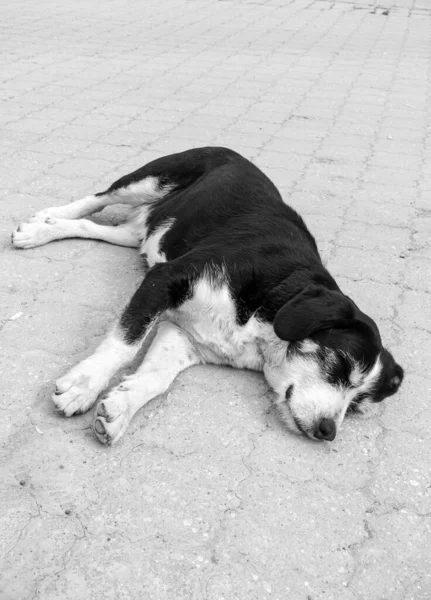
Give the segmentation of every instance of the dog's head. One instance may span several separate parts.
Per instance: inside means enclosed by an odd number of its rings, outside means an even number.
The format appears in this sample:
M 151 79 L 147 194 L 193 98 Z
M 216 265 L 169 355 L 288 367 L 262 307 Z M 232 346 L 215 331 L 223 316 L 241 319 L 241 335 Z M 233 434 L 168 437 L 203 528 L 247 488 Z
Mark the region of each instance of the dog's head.
M 288 342 L 287 351 L 277 365 L 265 365 L 265 376 L 277 395 L 277 403 L 282 417 L 290 429 L 304 434 L 313 439 L 333 440 L 348 410 L 362 412 L 366 407 L 396 393 L 403 379 L 403 370 L 395 361 L 389 351 L 383 348 L 378 328 L 372 319 L 359 310 L 355 304 L 338 289 L 332 289 L 316 284 L 311 284 L 285 303 L 277 312 L 273 324 L 275 333 L 280 339 Z

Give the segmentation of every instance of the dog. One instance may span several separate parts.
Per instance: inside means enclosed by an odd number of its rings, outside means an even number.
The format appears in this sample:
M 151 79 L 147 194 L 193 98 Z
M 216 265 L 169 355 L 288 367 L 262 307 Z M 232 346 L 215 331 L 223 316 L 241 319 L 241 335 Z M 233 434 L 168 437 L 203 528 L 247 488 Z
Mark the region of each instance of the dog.
M 315 440 L 333 441 L 347 412 L 360 411 L 396 393 L 403 379 L 403 370 L 382 343 L 378 327 L 341 289 L 323 265 L 315 241 L 300 215 L 285 203 L 276 187 L 262 171 L 235 151 L 220 147 L 201 147 L 162 157 L 115 181 L 107 190 L 59 207 L 44 209 L 11 234 L 15 248 L 27 249 L 59 239 L 77 237 L 90 238 L 139 249 L 146 258 L 149 269 L 119 320 L 95 352 L 57 381 L 53 402 L 67 418 L 90 409 L 118 371 L 132 362 L 152 329 L 157 332 L 140 367 L 100 399 L 95 412 L 94 433 L 102 444 L 115 444 L 122 436 L 135 413 L 151 399 L 165 392 L 180 372 L 192 366 L 209 363 L 262 372 L 275 394 L 275 403 L 287 429 Z M 117 227 L 97 224 L 83 218 L 115 203 L 131 206 L 129 218 Z

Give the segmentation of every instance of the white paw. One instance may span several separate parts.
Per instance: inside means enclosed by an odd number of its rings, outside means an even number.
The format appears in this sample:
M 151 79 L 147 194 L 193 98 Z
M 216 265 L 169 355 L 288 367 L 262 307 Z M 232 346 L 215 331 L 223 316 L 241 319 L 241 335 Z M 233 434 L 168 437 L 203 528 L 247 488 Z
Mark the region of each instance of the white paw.
M 106 386 L 106 381 L 95 373 L 97 366 L 88 362 L 84 361 L 80 363 L 64 376 L 56 381 L 56 390 L 52 398 L 55 405 L 67 417 L 85 412 L 91 408 L 99 395 Z
M 50 207 L 38 212 L 29 219 L 29 223 L 39 222 L 43 222 L 50 218 L 63 218 L 62 211 L 62 207 Z
M 113 389 L 106 398 L 100 401 L 96 409 L 95 419 L 93 427 L 95 435 L 102 444 L 114 444 L 121 438 L 127 427 L 130 421 L 132 416 L 130 412 L 128 398 L 128 389 L 122 384 Z
M 31 248 L 46 244 L 56 238 L 54 227 L 57 222 L 52 218 L 46 218 L 45 222 L 39 221 L 32 223 L 22 223 L 12 234 L 12 242 L 15 247 L 23 249 Z

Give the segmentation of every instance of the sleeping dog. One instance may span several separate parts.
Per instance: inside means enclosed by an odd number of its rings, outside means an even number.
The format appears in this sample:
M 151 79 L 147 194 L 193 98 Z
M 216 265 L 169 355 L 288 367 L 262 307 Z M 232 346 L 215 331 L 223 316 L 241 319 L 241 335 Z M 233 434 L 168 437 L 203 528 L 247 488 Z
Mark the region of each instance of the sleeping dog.
M 180 372 L 194 365 L 209 363 L 262 371 L 275 396 L 280 415 L 290 430 L 316 440 L 333 440 L 347 412 L 358 411 L 395 393 L 403 380 L 403 371 L 383 344 L 377 326 L 339 287 L 322 263 L 316 244 L 300 215 L 284 203 L 276 187 L 257 167 L 235 152 L 221 147 L 203 147 L 160 158 L 114 182 L 107 190 L 63 206 L 44 209 L 11 235 L 16 248 L 31 248 L 62 238 L 80 237 L 103 240 L 114 244 L 138 248 L 147 258 L 149 270 L 122 315 L 96 351 L 57 381 L 53 402 L 66 417 L 89 410 L 115 374 L 133 361 L 151 329 L 158 329 L 141 366 L 100 400 L 95 411 L 94 432 L 102 444 L 114 444 L 119 440 L 136 412 L 154 397 L 165 392 Z M 117 202 L 132 207 L 128 221 L 116 227 L 97 224 L 83 218 Z

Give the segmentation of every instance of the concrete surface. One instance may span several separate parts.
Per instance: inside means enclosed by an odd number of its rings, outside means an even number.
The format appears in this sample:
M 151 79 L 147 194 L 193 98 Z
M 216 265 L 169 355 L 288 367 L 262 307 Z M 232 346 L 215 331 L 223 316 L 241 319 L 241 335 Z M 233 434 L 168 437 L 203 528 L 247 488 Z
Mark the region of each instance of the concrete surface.
M 1 319 L 1 426 L 0 600 L 135 600 L 423 600 L 431 598 L 430 473 L 431 249 L 431 183 L 430 74 L 431 6 L 428 0 L 365 0 L 258 0 L 72 1 L 46 0 L 2 3 L 1 104 Z M 348 420 L 333 444 L 315 444 L 285 432 L 270 408 L 270 398 L 263 379 L 256 374 L 211 367 L 196 368 L 182 375 L 168 394 L 142 410 L 117 448 L 102 448 L 91 435 L 91 414 L 67 420 L 56 414 L 50 401 L 53 380 L 94 348 L 140 280 L 139 259 L 132 250 L 81 240 L 59 242 L 30 251 L 16 251 L 9 244 L 10 229 L 35 211 L 95 191 L 158 155 L 212 142 L 231 146 L 258 162 L 305 217 L 340 285 L 380 322 L 385 339 L 407 371 L 401 394 L 385 402 L 376 418 Z

